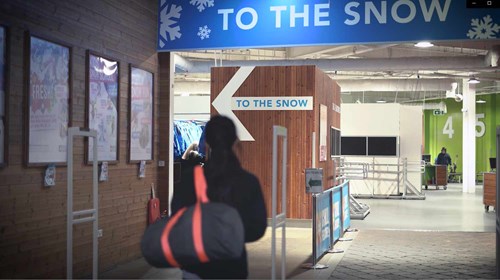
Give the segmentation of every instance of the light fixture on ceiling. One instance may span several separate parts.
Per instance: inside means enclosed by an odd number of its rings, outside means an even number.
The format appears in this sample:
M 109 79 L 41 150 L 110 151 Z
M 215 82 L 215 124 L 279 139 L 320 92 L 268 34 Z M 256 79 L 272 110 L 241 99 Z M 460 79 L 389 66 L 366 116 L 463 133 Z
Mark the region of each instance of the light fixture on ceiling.
M 482 104 L 486 103 L 487 102 L 483 99 L 479 99 L 475 101 L 477 102 L 475 103 Z
M 375 102 L 377 103 L 386 103 L 387 101 L 383 99 L 380 99 Z
M 355 103 L 358 104 L 362 104 L 362 103 L 359 98 L 358 98 Z
M 471 84 L 476 84 L 480 83 L 480 80 L 476 79 L 478 78 L 472 77 L 470 79 L 469 77 L 468 83 Z
M 434 45 L 434 44 L 428 41 L 422 41 L 417 43 L 413 46 L 421 48 L 426 48 L 433 47 Z

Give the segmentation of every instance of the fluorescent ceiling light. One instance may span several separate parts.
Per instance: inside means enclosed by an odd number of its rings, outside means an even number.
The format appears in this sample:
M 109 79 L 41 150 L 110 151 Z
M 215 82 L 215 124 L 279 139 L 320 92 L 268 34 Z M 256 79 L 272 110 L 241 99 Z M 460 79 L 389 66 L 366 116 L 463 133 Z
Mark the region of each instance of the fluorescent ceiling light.
M 423 42 L 419 42 L 414 45 L 415 47 L 424 48 L 428 48 L 433 46 L 435 45 L 430 42 L 426 41 L 421 41 Z
M 377 103 L 386 103 L 386 101 L 382 99 L 380 99 L 375 102 Z
M 476 84 L 480 83 L 480 81 L 474 77 L 471 77 L 468 81 L 469 84 Z
M 486 101 L 482 99 L 479 99 L 475 101 L 477 102 L 475 103 L 482 104 L 486 103 Z

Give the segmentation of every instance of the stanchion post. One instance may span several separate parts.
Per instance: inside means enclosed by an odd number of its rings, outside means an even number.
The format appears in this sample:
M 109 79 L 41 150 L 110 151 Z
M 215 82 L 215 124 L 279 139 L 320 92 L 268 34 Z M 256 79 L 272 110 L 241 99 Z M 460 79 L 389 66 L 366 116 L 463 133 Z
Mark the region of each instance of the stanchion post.
M 273 126 L 272 167 L 272 242 L 271 246 L 272 264 L 271 278 L 275 280 L 276 276 L 276 230 L 278 227 L 282 227 L 281 255 L 281 273 L 282 279 L 285 279 L 286 267 L 286 188 L 287 144 L 287 129 L 280 126 Z M 278 165 L 278 138 L 280 135 L 283 139 L 282 150 L 282 195 L 281 212 L 277 214 L 277 187 Z
M 313 193 L 312 198 L 312 210 L 313 208 L 312 219 L 313 223 L 312 228 L 312 237 L 313 235 L 312 242 L 313 251 L 312 256 L 312 267 L 313 269 L 316 265 L 317 261 L 317 254 L 316 245 L 317 241 L 316 239 L 317 237 L 316 232 L 317 228 L 316 213 L 317 195 Z
M 500 213 L 499 209 L 500 201 L 500 175 L 498 171 L 498 166 L 500 166 L 500 126 L 498 126 L 496 133 L 496 164 L 497 168 L 496 177 L 496 201 L 495 205 L 496 213 L 496 268 L 497 278 L 500 278 Z

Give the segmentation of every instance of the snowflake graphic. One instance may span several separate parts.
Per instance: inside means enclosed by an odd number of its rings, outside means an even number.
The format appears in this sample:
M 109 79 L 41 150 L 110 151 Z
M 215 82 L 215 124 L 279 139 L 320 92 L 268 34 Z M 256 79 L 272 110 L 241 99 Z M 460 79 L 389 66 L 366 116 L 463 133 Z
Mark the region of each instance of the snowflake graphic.
M 181 16 L 182 6 L 178 6 L 174 4 L 170 4 L 172 5 L 167 5 L 163 7 L 160 13 L 160 28 L 159 32 L 161 37 L 159 43 L 160 47 L 164 47 L 166 42 L 175 40 L 179 38 L 183 35 L 180 31 L 180 26 L 178 25 L 178 21 Z
M 500 30 L 500 26 L 492 22 L 492 18 L 489 14 L 482 19 L 472 19 L 471 24 L 471 29 L 468 31 L 467 36 L 472 39 L 490 39 L 497 38 L 497 35 Z
M 205 26 L 201 27 L 199 27 L 199 32 L 197 34 L 200 38 L 202 40 L 207 39 L 211 36 L 209 36 L 211 31 L 206 24 Z
M 213 7 L 214 5 L 214 0 L 190 0 L 190 4 L 194 6 L 197 6 L 197 9 L 201 12 L 207 7 Z

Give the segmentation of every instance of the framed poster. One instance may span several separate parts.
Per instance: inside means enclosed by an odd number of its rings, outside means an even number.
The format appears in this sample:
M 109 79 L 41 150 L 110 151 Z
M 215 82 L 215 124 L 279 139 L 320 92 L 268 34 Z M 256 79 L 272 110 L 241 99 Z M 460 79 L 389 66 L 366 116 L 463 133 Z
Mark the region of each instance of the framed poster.
M 5 151 L 7 150 L 5 148 L 6 138 L 7 140 L 5 127 L 6 113 L 5 114 L 6 109 L 5 95 L 6 89 L 6 62 L 7 58 L 6 51 L 7 47 L 6 40 L 6 29 L 2 26 L 0 26 L 0 166 L 5 165 L 6 161 Z
M 110 163 L 115 163 L 119 160 L 118 147 L 119 141 L 118 137 L 119 123 L 119 84 L 118 80 L 119 74 L 119 65 L 118 61 L 114 60 L 87 51 L 87 111 L 86 109 L 88 127 L 97 131 L 98 143 L 98 161 L 106 161 Z M 87 163 L 93 162 L 93 141 L 86 141 L 87 151 Z
M 29 123 L 25 126 L 28 130 L 27 137 L 28 146 L 27 153 L 27 165 L 38 165 L 50 163 L 67 163 L 67 129 L 69 125 L 69 109 L 70 95 L 71 51 L 70 47 L 27 34 L 27 40 L 29 48 L 25 48 L 28 53 L 26 72 L 28 72 L 27 79 L 27 111 L 26 118 Z
M 319 161 L 326 161 L 327 159 L 327 139 L 328 131 L 327 112 L 327 106 L 322 104 L 320 104 L 320 125 L 319 140 L 320 150 L 319 148 L 320 154 Z
M 130 76 L 131 78 L 129 96 L 129 110 L 130 118 L 129 133 L 129 162 L 147 161 L 153 159 L 153 130 L 154 126 L 153 119 L 153 73 L 138 68 L 131 65 L 130 68 Z

